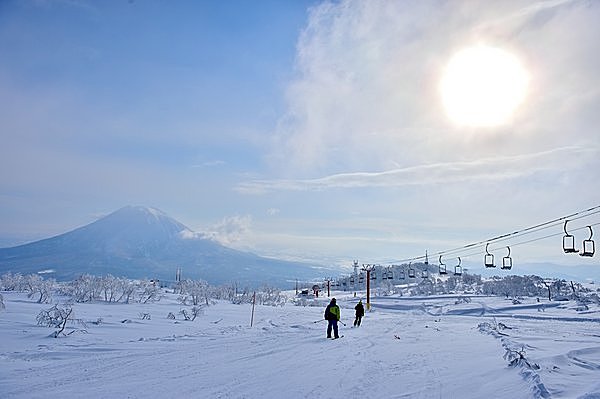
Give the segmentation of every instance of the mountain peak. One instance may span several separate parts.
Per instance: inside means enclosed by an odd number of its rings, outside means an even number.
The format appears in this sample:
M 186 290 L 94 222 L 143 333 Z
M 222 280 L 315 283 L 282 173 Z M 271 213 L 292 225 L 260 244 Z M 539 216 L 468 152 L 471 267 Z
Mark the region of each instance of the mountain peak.
M 0 274 L 8 271 L 26 273 L 52 270 L 52 276 L 60 279 L 71 278 L 83 273 L 125 275 L 131 278 L 153 277 L 163 279 L 173 279 L 176 269 L 183 268 L 186 278 L 202 278 L 214 283 L 224 283 L 236 280 L 256 283 L 274 281 L 285 285 L 293 279 L 312 279 L 326 272 L 324 268 L 313 269 L 310 265 L 265 258 L 231 249 L 209 240 L 196 237 L 190 229 L 156 208 L 141 206 L 126 206 L 90 224 L 57 236 L 13 248 L 0 249 Z
M 166 213 L 156 208 L 143 206 L 138 206 L 128 205 L 112 213 L 115 214 L 136 214 L 148 216 L 153 216 L 157 218 L 164 217 L 168 217 Z
M 158 239 L 162 240 L 177 237 L 183 232 L 190 232 L 189 228 L 172 218 L 162 211 L 156 208 L 141 206 L 126 206 L 83 228 L 88 229 L 99 230 L 106 233 L 110 232 L 114 235 L 119 235 L 122 240 L 127 236 L 140 236 L 146 239 L 152 237 L 154 242 Z

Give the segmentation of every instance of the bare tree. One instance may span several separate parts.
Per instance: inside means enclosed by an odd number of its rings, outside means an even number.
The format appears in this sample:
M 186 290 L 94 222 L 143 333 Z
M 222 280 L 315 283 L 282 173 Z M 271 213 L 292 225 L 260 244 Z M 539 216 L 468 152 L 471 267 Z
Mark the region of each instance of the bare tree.
M 51 299 L 51 295 L 53 290 L 54 284 L 54 280 L 45 280 L 38 275 L 32 274 L 25 277 L 25 289 L 28 293 L 28 298 L 37 297 L 37 303 L 49 303 Z
M 139 287 L 138 296 L 138 303 L 146 303 L 159 301 L 161 292 L 160 288 L 151 283 L 146 281 L 140 283 Z
M 202 303 L 206 305 L 210 305 L 210 300 L 211 288 L 207 282 L 203 280 L 188 280 L 190 279 L 179 282 L 178 287 L 179 295 L 178 300 L 184 305 L 189 304 L 196 306 Z
M 0 289 L 8 291 L 23 291 L 24 283 L 24 277 L 19 273 L 13 274 L 9 272 L 4 274 L 0 280 Z
M 53 334 L 56 339 L 61 335 L 69 335 L 64 333 L 66 327 L 68 322 L 76 322 L 83 325 L 85 328 L 85 324 L 82 320 L 74 319 L 73 309 L 72 306 L 67 304 L 60 307 L 55 305 L 49 309 L 40 311 L 37 317 L 37 324 L 43 326 L 58 328 Z

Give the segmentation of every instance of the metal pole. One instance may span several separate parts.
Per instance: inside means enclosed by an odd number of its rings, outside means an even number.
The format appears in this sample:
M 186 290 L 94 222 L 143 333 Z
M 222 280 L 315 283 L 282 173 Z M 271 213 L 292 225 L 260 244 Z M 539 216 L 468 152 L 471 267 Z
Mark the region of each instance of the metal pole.
M 327 280 L 327 287 L 328 297 L 330 297 L 330 280 Z
M 367 293 L 366 304 L 367 310 L 370 310 L 370 279 L 371 281 L 370 274 L 373 269 L 374 269 L 374 265 L 368 264 L 367 265 L 363 264 L 363 266 L 362 270 L 366 272 L 366 287 Z

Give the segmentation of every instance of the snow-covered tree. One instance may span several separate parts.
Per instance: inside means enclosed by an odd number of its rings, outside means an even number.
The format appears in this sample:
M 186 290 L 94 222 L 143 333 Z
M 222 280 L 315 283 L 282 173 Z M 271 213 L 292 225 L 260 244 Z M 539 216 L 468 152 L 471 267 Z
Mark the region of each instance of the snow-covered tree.
M 280 290 L 274 287 L 264 286 L 256 294 L 256 303 L 258 304 L 272 306 L 283 306 L 288 298 L 282 295 Z
M 138 303 L 146 303 L 159 301 L 161 297 L 161 292 L 160 287 L 158 287 L 154 284 L 148 281 L 143 281 L 139 283 L 137 290 Z
M 101 278 L 87 274 L 83 274 L 70 282 L 63 288 L 63 293 L 72 297 L 74 301 L 79 303 L 84 302 L 90 302 L 99 297 L 101 290 Z
M 4 274 L 0 280 L 0 289 L 7 291 L 23 291 L 24 287 L 24 283 L 25 279 L 20 273 L 13 274 L 9 272 Z
M 51 297 L 55 283 L 53 279 L 45 280 L 36 274 L 32 274 L 25 277 L 25 290 L 28 294 L 28 297 L 36 299 L 37 303 L 48 303 L 51 301 Z
M 202 304 L 209 305 L 210 300 L 211 288 L 207 282 L 203 280 L 191 280 L 187 279 L 178 283 L 179 298 L 178 299 L 183 305 L 190 304 L 196 306 Z
M 73 308 L 70 304 L 60 305 L 55 305 L 48 309 L 40 311 L 37 317 L 37 325 L 58 328 L 53 334 L 56 339 L 61 335 L 67 335 L 64 332 L 68 322 L 76 322 L 82 324 L 85 328 L 85 323 L 81 320 L 74 318 Z

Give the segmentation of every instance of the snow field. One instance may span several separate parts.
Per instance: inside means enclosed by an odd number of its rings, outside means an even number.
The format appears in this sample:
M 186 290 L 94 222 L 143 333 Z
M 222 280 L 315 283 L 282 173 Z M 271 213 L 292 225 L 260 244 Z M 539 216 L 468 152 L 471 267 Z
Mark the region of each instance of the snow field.
M 98 398 L 115 397 L 140 398 L 164 397 L 215 398 L 528 398 L 546 397 L 567 398 L 600 398 L 600 311 L 596 306 L 579 313 L 572 302 L 536 303 L 533 298 L 516 305 L 501 298 L 474 297 L 470 303 L 458 303 L 456 296 L 424 297 L 378 297 L 373 299 L 373 311 L 367 313 L 360 328 L 351 328 L 356 299 L 341 293 L 335 293 L 342 310 L 341 340 L 325 339 L 326 321 L 321 321 L 327 298 L 321 299 L 323 306 L 255 307 L 254 327 L 250 327 L 251 306 L 221 302 L 209 307 L 194 321 L 183 321 L 179 311 L 182 307 L 171 293 L 153 304 L 74 304 L 75 318 L 83 319 L 88 327 L 57 339 L 50 336 L 55 329 L 36 326 L 35 315 L 52 305 L 33 303 L 21 294 L 5 292 L 6 309 L 0 313 L 0 398 L 44 398 L 53 396 Z M 503 357 L 507 350 L 525 350 L 525 359 L 540 366 L 535 370 L 522 366 L 510 367 Z M 491 326 L 506 325 L 505 329 L 489 330 L 479 327 L 483 322 Z M 177 315 L 177 321 L 166 318 L 169 311 Z M 148 321 L 140 317 L 144 312 L 152 316 Z M 68 331 L 83 327 L 74 323 Z

